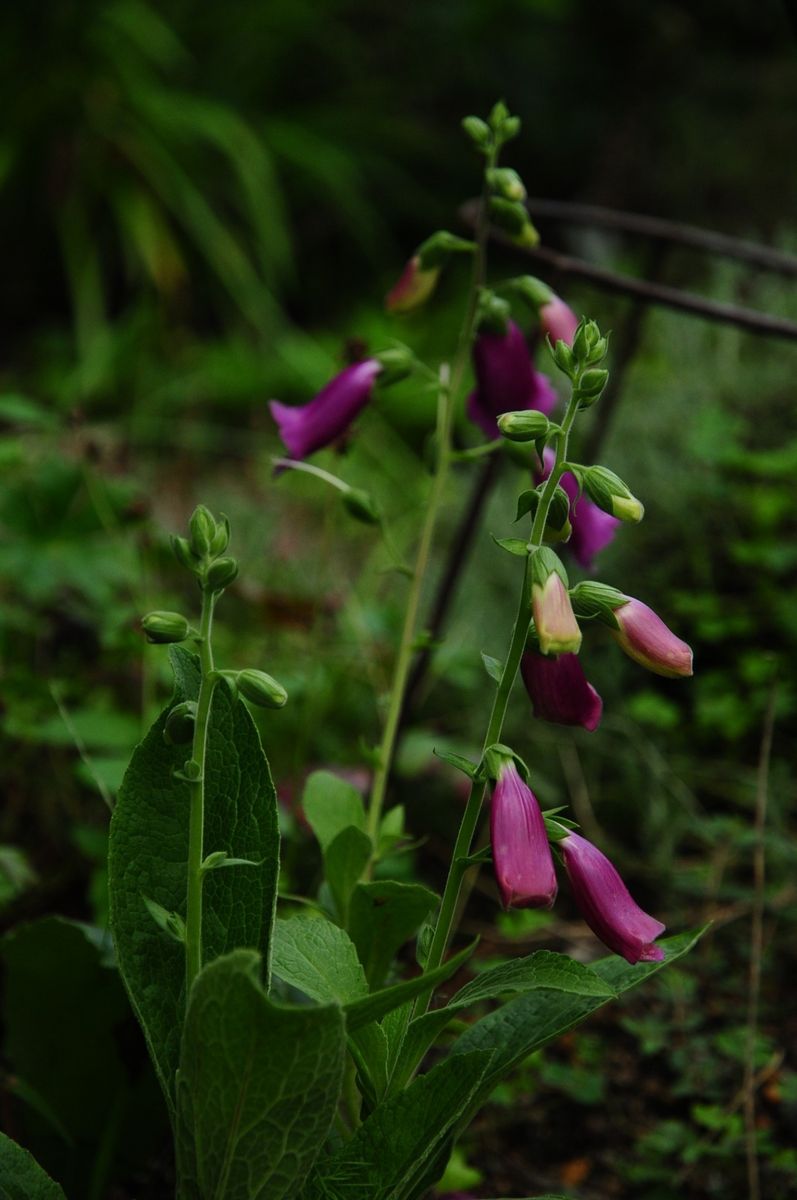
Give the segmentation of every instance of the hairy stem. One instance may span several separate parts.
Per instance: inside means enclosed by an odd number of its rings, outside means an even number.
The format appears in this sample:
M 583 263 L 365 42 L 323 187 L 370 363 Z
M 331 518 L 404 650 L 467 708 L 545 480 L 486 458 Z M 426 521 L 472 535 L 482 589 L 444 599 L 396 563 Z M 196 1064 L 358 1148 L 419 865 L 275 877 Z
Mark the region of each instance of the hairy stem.
M 201 679 L 194 730 L 192 752 L 193 769 L 198 777 L 190 782 L 189 837 L 187 871 L 186 934 L 186 1002 L 192 984 L 202 967 L 202 906 L 205 780 L 205 765 L 210 708 L 215 680 L 211 676 L 214 667 L 211 639 L 213 614 L 216 598 L 214 593 L 203 589 L 199 647 Z
M 474 781 L 459 829 L 425 970 L 430 971 L 440 965 L 453 932 L 462 884 L 468 869 L 467 858 L 483 804 L 487 796 L 487 786 Z M 509 647 L 495 695 L 481 753 L 500 740 L 511 691 L 525 646 L 530 620 L 530 561 L 527 556 L 518 608 Z M 542 492 L 530 534 L 530 545 L 537 546 L 541 544 L 553 494 L 564 469 L 570 431 L 578 409 L 577 402 L 571 397 L 557 442 L 555 462 Z M 424 1004 L 427 1009 L 431 999 L 430 995 Z

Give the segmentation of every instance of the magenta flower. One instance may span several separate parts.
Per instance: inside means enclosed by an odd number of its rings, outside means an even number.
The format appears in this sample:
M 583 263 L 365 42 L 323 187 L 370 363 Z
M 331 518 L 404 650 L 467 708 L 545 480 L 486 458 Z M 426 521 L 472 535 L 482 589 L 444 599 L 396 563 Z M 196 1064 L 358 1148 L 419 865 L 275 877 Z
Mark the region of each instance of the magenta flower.
M 557 396 L 549 378 L 534 369 L 526 340 L 520 328 L 510 320 L 505 334 L 483 331 L 478 334 L 474 345 L 473 356 L 477 387 L 467 400 L 467 416 L 491 438 L 499 437 L 497 418 L 504 412 L 535 409 L 548 415 L 556 404 Z
M 667 677 L 683 677 L 693 675 L 691 647 L 673 633 L 652 609 L 637 599 L 629 598 L 627 603 L 613 610 L 620 629 L 611 631 L 615 639 L 627 655 L 654 673 Z
M 565 725 L 582 726 L 589 731 L 594 731 L 600 722 L 603 706 L 601 698 L 595 689 L 588 681 L 576 654 L 566 653 L 556 657 L 547 657 L 532 650 L 524 652 L 521 662 L 521 672 L 532 706 L 534 716 L 545 721 Z
M 291 457 L 300 460 L 332 442 L 344 433 L 370 398 L 374 382 L 382 367 L 378 360 L 370 358 L 346 368 L 332 379 L 310 402 L 302 406 L 290 407 L 274 400 L 268 406 L 278 426 L 279 434 Z
M 543 334 L 549 337 L 554 346 L 559 339 L 571 346 L 579 321 L 572 309 L 558 296 L 554 294 L 549 302 L 540 307 L 539 316 Z
M 570 832 L 558 843 L 576 902 L 586 922 L 601 941 L 610 949 L 624 957 L 630 963 L 664 960 L 664 950 L 652 943 L 665 929 L 664 925 L 641 910 L 632 898 L 615 867 L 595 846 L 578 834 Z
M 578 563 L 586 569 L 592 568 L 594 557 L 613 540 L 617 528 L 622 522 L 617 518 L 605 512 L 584 495 L 578 496 L 578 484 L 571 472 L 565 472 L 559 482 L 570 499 L 572 534 L 567 546 Z M 548 477 L 555 461 L 555 452 L 549 447 L 544 452 L 544 470 L 537 475 L 537 481 L 541 482 Z
M 557 893 L 556 877 L 542 814 L 535 796 L 521 778 L 514 763 L 510 760 L 502 765 L 493 792 L 490 822 L 494 869 L 504 908 L 552 907 Z

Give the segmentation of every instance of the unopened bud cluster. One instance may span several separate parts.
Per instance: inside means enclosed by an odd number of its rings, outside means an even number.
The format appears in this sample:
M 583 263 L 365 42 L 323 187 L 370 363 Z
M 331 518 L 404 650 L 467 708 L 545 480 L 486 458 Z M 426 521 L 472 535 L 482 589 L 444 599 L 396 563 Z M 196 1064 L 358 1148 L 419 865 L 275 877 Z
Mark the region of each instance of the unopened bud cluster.
M 179 563 L 196 575 L 201 587 L 213 593 L 220 593 L 234 581 L 238 573 L 238 562 L 233 557 L 225 555 L 230 536 L 229 522 L 224 514 L 218 522 L 204 505 L 199 505 L 190 518 L 188 538 L 172 536 L 172 548 Z

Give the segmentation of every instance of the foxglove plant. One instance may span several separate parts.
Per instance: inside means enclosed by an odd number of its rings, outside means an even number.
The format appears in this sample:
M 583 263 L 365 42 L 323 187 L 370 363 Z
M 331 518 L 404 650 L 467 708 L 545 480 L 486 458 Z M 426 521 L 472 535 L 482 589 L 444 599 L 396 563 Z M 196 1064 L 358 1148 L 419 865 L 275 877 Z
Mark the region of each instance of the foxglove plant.
M 395 378 L 435 379 L 437 411 L 432 474 L 407 586 L 406 605 L 368 802 L 348 782 L 322 771 L 308 777 L 302 810 L 319 843 L 324 881 L 297 914 L 295 897 L 278 896 L 279 831 L 275 793 L 264 749 L 247 705 L 262 709 L 265 744 L 278 737 L 279 710 L 290 701 L 283 685 L 260 666 L 236 669 L 217 666 L 212 637 L 217 605 L 238 574 L 227 521 L 201 506 L 191 516 L 187 537 L 173 538 L 174 556 L 198 587 L 199 616 L 157 610 L 143 618 L 143 631 L 154 646 L 168 645 L 175 683 L 173 698 L 133 756 L 112 818 L 109 869 L 112 925 L 118 965 L 150 1050 L 175 1135 L 178 1200 L 417 1200 L 442 1176 L 453 1144 L 502 1078 L 547 1040 L 547 1029 L 568 1030 L 610 999 L 684 953 L 695 939 L 685 934 L 659 943 L 664 925 L 637 907 L 615 869 L 560 811 L 544 813 L 532 772 L 501 738 L 513 685 L 521 670 L 536 718 L 596 730 L 603 707 L 578 658 L 584 633 L 602 623 L 636 662 L 668 676 L 691 673 L 691 652 L 646 605 L 597 580 L 571 582 L 554 545 L 574 541 L 584 505 L 612 521 L 639 521 L 642 507 L 615 473 L 570 459 L 571 433 L 580 414 L 597 402 L 606 384 L 607 341 L 593 321 L 580 319 L 540 281 L 526 275 L 486 287 L 486 252 L 491 225 L 524 247 L 536 242 L 517 172 L 498 163 L 503 147 L 519 132 L 519 121 L 499 103 L 486 121 L 469 116 L 463 127 L 483 162 L 481 213 L 473 243 L 441 231 L 418 248 L 388 297 L 387 308 L 400 315 L 430 300 L 440 272 L 464 255 L 473 262 L 457 353 L 435 369 L 399 345 L 374 354 L 342 371 L 304 407 L 270 406 L 289 456 L 275 460 L 279 473 L 299 469 L 339 492 L 348 510 L 392 543 L 390 530 L 370 495 L 306 458 L 332 444 Z M 496 684 L 478 761 L 441 753 L 470 782 L 441 897 L 417 883 L 385 877 L 385 858 L 405 837 L 402 808 L 384 809 L 409 670 L 421 631 L 421 600 L 449 475 L 458 459 L 451 443 L 456 414 L 465 403 L 471 355 L 477 384 L 467 410 L 489 439 L 483 452 L 521 456 L 525 479 L 536 462 L 537 483 L 518 497 L 517 519 L 530 522 L 522 537 L 496 539 L 522 566 L 516 614 L 503 663 L 489 667 Z M 560 857 L 586 921 L 614 954 L 589 966 L 545 950 L 482 970 L 444 1002 L 434 995 L 469 960 L 473 944 L 448 955 L 469 881 L 491 859 L 503 905 L 551 907 L 558 895 L 554 857 Z M 530 305 L 569 393 L 563 413 L 554 421 L 554 392 L 534 363 L 525 333 Z M 472 1018 L 445 1055 L 424 1071 L 426 1055 L 450 1023 L 487 1002 L 501 1005 Z M 15 1145 L 0 1137 L 0 1162 L 19 1167 Z M 419 969 L 406 972 L 400 952 L 412 937 Z M 490 844 L 478 842 L 479 824 L 489 802 Z

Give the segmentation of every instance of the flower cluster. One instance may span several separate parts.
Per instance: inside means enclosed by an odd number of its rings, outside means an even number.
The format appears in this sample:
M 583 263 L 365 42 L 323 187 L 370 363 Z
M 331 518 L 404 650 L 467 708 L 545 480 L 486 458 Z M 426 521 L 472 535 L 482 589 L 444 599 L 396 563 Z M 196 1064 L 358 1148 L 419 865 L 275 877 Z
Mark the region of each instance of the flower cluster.
M 497 884 L 505 907 L 552 907 L 557 893 L 556 875 L 544 819 L 535 795 L 521 777 L 514 762 L 508 758 L 500 767 L 492 796 L 491 817 L 492 853 Z M 557 843 L 574 898 L 587 924 L 606 946 L 632 963 L 663 960 L 664 952 L 654 941 L 665 929 L 663 923 L 648 915 L 636 904 L 612 863 L 591 843 L 576 833 L 562 828 L 563 835 Z

